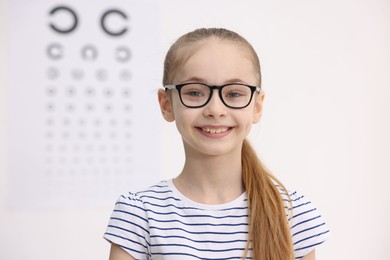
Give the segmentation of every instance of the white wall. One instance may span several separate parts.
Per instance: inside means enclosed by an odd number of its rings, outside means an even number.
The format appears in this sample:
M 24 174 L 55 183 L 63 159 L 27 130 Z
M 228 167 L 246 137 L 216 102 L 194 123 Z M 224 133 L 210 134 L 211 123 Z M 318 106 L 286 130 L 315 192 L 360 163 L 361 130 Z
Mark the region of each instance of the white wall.
M 313 200 L 326 218 L 332 230 L 332 236 L 318 251 L 318 259 L 368 259 L 385 260 L 390 259 L 386 246 L 390 240 L 390 225 L 387 217 L 390 213 L 389 192 L 390 176 L 390 35 L 390 2 L 383 0 L 342 0 L 318 1 L 300 0 L 262 1 L 250 0 L 238 2 L 230 0 L 220 1 L 193 1 L 165 0 L 162 6 L 163 44 L 164 50 L 181 34 L 197 27 L 208 26 L 229 27 L 247 37 L 258 51 L 262 62 L 266 100 L 263 121 L 254 128 L 251 138 L 265 163 L 287 186 L 296 188 Z M 43 260 L 48 259 L 107 259 L 108 245 L 101 237 L 112 208 L 39 210 L 12 210 L 6 207 L 7 195 L 7 168 L 5 128 L 7 124 L 5 109 L 4 52 L 4 0 L 0 0 L 1 7 L 0 24 L 0 191 L 0 259 L 12 260 L 21 259 Z M 177 174 L 181 166 L 177 158 L 182 161 L 181 144 L 173 125 L 164 125 L 164 142 L 167 150 L 163 155 L 163 178 L 170 178 Z

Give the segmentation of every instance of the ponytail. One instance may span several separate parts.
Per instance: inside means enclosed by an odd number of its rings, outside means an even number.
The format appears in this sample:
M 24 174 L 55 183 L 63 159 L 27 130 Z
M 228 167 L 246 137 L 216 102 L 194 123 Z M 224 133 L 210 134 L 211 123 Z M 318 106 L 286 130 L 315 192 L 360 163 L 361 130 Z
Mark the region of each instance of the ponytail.
M 247 245 L 243 257 L 245 259 L 250 248 L 252 249 L 252 259 L 259 260 L 290 260 L 294 259 L 291 238 L 291 234 L 286 215 L 285 205 L 281 196 L 281 192 L 276 185 L 279 185 L 282 190 L 288 194 L 282 183 L 278 180 L 266 169 L 262 165 L 256 153 L 247 140 L 244 140 L 242 150 L 242 167 L 243 181 L 248 197 L 249 219 L 249 233 Z

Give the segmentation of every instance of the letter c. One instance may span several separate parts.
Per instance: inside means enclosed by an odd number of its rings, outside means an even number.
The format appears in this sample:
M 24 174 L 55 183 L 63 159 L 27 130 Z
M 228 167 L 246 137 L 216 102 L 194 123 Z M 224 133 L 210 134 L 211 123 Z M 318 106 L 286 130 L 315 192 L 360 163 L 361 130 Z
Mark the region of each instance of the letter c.
M 71 8 L 64 6 L 58 6 L 56 7 L 49 12 L 50 16 L 54 15 L 55 14 L 60 11 L 69 13 L 72 16 L 73 20 L 73 24 L 68 28 L 59 28 L 55 25 L 52 23 L 50 23 L 50 27 L 55 31 L 59 33 L 66 34 L 71 32 L 76 29 L 76 28 L 78 24 L 78 19 L 76 14 Z
M 103 15 L 100 21 L 101 26 L 105 33 L 112 36 L 120 36 L 126 33 L 127 32 L 127 28 L 125 26 L 123 29 L 116 32 L 111 31 L 107 28 L 106 23 L 106 19 L 109 15 L 116 14 L 120 16 L 125 20 L 127 20 L 127 18 L 126 14 L 119 10 L 115 9 L 111 9 L 111 10 L 106 11 Z

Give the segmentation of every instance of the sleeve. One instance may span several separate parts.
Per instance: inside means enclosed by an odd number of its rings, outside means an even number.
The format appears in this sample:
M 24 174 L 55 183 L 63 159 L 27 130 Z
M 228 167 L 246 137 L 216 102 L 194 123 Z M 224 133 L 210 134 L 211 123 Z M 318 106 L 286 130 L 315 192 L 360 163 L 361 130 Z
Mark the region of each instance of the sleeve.
M 292 208 L 292 216 L 289 220 L 291 228 L 292 236 L 292 241 L 294 249 L 295 259 L 301 259 L 313 250 L 319 245 L 323 243 L 328 237 L 330 232 L 323 218 L 315 206 L 304 196 L 295 192 L 290 195 L 291 204 Z
M 149 225 L 146 211 L 144 207 L 143 202 L 137 195 L 138 194 L 130 193 L 119 198 L 116 203 L 107 227 L 104 238 L 110 242 L 118 245 L 136 259 L 149 259 L 149 243 L 150 239 L 149 232 Z

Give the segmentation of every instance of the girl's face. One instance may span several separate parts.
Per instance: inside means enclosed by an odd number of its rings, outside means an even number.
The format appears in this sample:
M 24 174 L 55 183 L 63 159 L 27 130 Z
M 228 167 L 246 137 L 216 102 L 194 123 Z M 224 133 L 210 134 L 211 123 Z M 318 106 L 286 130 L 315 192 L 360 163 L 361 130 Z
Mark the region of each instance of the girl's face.
M 242 142 L 248 134 L 252 125 L 260 120 L 262 110 L 263 92 L 255 93 L 249 106 L 242 109 L 234 109 L 225 107 L 215 89 L 211 100 L 204 107 L 196 108 L 187 108 L 181 103 L 177 89 L 172 91 L 171 95 L 160 89 L 159 96 L 159 101 L 164 118 L 168 121 L 175 121 L 178 130 L 182 137 L 187 156 L 193 154 L 216 155 L 232 154 L 236 155 L 241 153 Z M 228 41 L 211 38 L 203 41 L 191 49 L 192 53 L 186 61 L 175 73 L 171 84 L 177 84 L 189 82 L 199 82 L 211 85 L 221 85 L 229 83 L 244 83 L 254 86 L 258 85 L 258 79 L 248 50 L 241 45 Z

